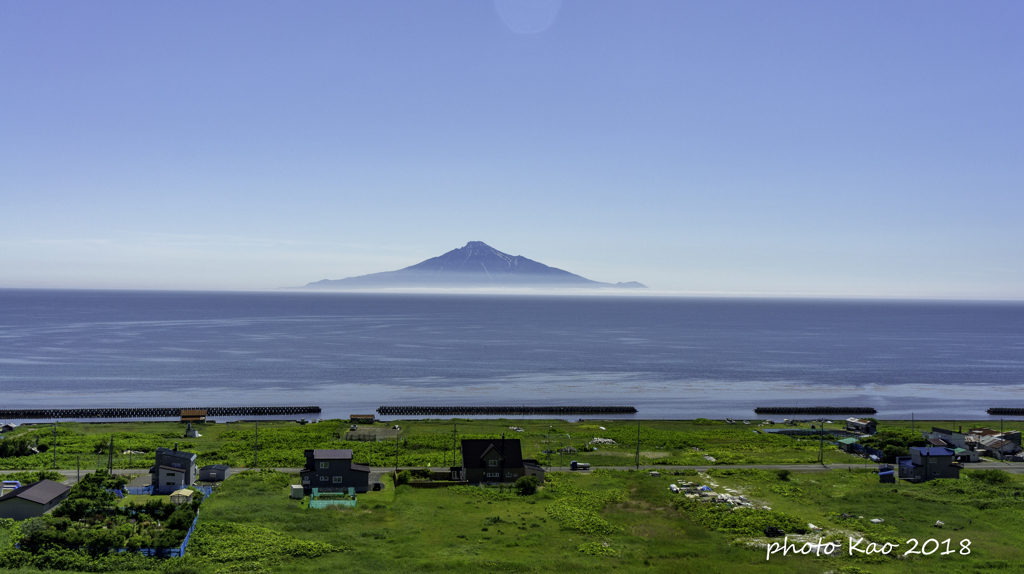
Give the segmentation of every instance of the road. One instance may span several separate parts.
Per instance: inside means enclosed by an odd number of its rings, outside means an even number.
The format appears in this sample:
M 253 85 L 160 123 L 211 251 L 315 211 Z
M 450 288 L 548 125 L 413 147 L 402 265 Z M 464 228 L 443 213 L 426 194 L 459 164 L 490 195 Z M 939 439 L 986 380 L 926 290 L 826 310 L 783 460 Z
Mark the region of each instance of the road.
M 671 471 L 684 470 L 694 470 L 702 472 L 712 469 L 744 469 L 789 470 L 795 472 L 822 472 L 832 470 L 878 468 L 874 463 L 866 465 L 836 464 L 825 465 L 817 464 L 771 464 L 749 465 L 704 465 L 688 466 L 640 465 L 641 470 Z M 997 469 L 1016 474 L 1024 474 L 1024 463 L 987 462 L 965 464 L 965 468 L 970 470 Z M 148 475 L 150 469 L 115 469 L 114 474 L 133 476 Z M 381 475 L 393 471 L 395 467 L 371 467 L 371 482 L 379 481 Z M 73 484 L 77 482 L 78 470 L 56 470 L 67 478 L 65 484 Z M 633 466 L 607 466 L 593 467 L 593 469 L 626 470 L 637 469 Z M 286 473 L 296 474 L 300 472 L 301 468 L 275 468 L 274 470 Z M 571 471 L 570 467 L 544 467 L 549 471 Z M 250 469 L 242 467 L 232 469 L 232 474 Z M 82 474 L 94 472 L 93 469 L 81 469 Z M 437 467 L 432 470 L 445 471 L 447 467 Z M 399 467 L 400 470 L 423 467 Z

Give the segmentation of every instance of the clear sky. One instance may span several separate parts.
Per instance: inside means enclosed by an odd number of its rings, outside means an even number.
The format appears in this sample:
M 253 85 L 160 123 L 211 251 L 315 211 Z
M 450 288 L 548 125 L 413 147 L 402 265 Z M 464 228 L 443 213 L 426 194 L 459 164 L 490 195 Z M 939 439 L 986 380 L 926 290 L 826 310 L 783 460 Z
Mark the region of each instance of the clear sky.
M 1024 3 L 930 1 L 629 2 L 532 0 L 437 2 L 229 2 L 43 2 L 0 0 L 0 287 L 263 289 L 404 267 L 475 240 L 601 281 L 639 281 L 656 288 L 691 293 L 987 298 L 1024 298 Z

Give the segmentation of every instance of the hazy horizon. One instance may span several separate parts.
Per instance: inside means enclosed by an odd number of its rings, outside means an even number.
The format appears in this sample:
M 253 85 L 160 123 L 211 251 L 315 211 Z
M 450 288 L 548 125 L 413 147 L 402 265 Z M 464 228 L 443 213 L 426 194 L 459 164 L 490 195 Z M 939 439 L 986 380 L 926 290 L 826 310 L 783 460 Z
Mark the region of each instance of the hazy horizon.
M 716 3 L 498 0 L 474 3 L 140 3 L 0 3 L 0 218 L 0 288 L 269 290 L 404 268 L 474 240 L 603 283 L 639 281 L 659 293 L 684 296 L 1024 300 L 1024 143 L 1023 4 L 1009 1 L 984 3 Z

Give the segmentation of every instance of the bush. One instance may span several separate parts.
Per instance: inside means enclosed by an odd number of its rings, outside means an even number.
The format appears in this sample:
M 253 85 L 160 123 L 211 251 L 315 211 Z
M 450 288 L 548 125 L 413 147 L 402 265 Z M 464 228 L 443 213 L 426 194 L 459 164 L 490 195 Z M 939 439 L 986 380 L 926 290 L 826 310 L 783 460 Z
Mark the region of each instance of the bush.
M 536 493 L 539 485 L 539 480 L 534 476 L 523 476 L 516 481 L 514 485 L 514 489 L 520 496 L 528 496 Z
M 395 482 L 396 486 L 408 484 L 413 478 L 412 473 L 408 470 L 403 470 L 396 475 Z
M 791 471 L 787 469 L 781 469 L 776 472 L 779 480 L 784 481 L 789 481 L 790 477 Z
M 969 476 L 973 480 L 977 480 L 990 485 L 995 485 L 1004 484 L 1010 481 L 1011 477 L 1007 472 L 996 469 L 988 469 L 986 470 L 980 470 L 971 472 Z

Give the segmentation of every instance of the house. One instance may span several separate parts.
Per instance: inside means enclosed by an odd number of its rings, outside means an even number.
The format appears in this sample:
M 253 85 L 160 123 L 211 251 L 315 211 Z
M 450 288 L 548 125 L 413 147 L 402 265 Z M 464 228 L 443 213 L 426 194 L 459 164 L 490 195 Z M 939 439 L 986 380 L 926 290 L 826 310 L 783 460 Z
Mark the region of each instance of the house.
M 864 434 L 875 434 L 877 427 L 877 422 L 863 419 L 854 418 L 850 418 L 846 419 L 846 424 L 845 429 L 848 431 Z
M 216 465 L 208 465 L 199 469 L 199 480 L 210 482 L 223 481 L 230 477 L 231 471 L 229 466 L 224 464 L 220 464 Z
M 4 423 L 0 428 L 0 433 L 5 433 L 10 432 L 21 426 L 15 423 Z
M 312 494 L 312 488 L 317 488 L 322 491 L 329 491 L 333 490 L 346 491 L 350 486 L 360 493 L 369 491 L 369 484 L 370 466 L 353 463 L 353 451 L 349 449 L 310 449 L 304 451 L 306 462 L 304 469 L 300 472 L 302 487 L 306 496 Z
M 967 436 L 963 433 L 937 427 L 932 427 L 931 432 L 926 432 L 922 431 L 922 437 L 927 441 L 934 439 L 943 440 L 948 448 L 967 448 Z
M 154 494 L 169 494 L 194 484 L 198 475 L 196 463 L 196 454 L 178 450 L 176 442 L 174 449 L 159 447 L 155 454 L 155 464 L 150 470 Z
M 35 517 L 40 517 L 55 507 L 69 495 L 70 487 L 60 483 L 45 479 L 40 481 L 20 487 L 0 497 L 0 518 L 10 518 L 16 520 L 23 520 Z
M 461 441 L 462 459 L 462 479 L 470 483 L 493 483 L 514 482 L 526 474 L 526 469 L 521 452 L 521 444 L 519 439 L 465 439 Z
M 920 482 L 943 478 L 959 478 L 960 466 L 954 463 L 955 452 L 949 448 L 929 446 L 925 447 L 910 447 L 910 456 L 897 458 L 899 470 L 899 478 L 913 482 Z
M 1004 438 L 1004 435 L 997 435 L 993 436 L 982 436 L 979 441 L 980 445 L 979 450 L 987 451 L 989 455 L 1000 460 L 1007 458 L 1021 451 L 1020 446 L 1011 441 Z

